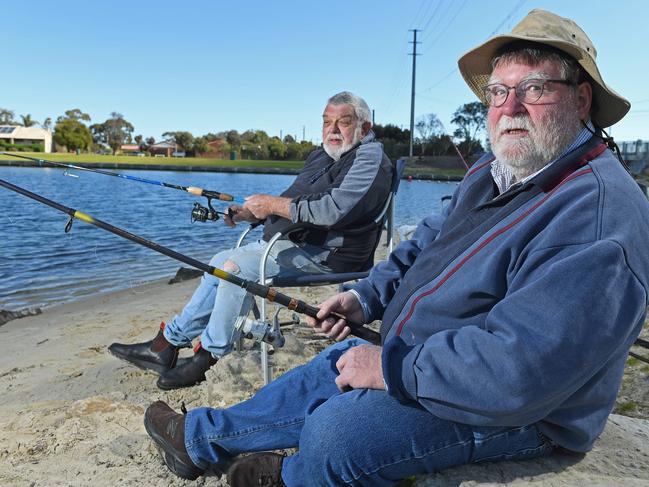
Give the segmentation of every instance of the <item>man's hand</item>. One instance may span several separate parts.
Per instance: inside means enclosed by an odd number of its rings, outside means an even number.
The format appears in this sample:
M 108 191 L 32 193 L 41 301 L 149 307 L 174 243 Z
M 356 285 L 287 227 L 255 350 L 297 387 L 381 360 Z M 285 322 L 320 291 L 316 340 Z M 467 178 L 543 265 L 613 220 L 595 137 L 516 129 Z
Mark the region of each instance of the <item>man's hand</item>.
M 248 210 L 256 218 L 262 220 L 271 215 L 276 215 L 290 219 L 290 207 L 291 199 L 289 198 L 272 196 L 263 194 L 255 194 L 245 198 L 244 209 Z
M 257 220 L 252 213 L 241 205 L 234 204 L 229 206 L 228 210 L 223 217 L 224 223 L 230 227 L 234 227 L 236 224 L 236 222 L 246 221 L 251 222 L 256 222 Z
M 340 314 L 357 323 L 362 323 L 364 318 L 361 306 L 354 294 L 350 292 L 343 292 L 335 295 L 329 298 L 322 303 L 316 318 L 306 317 L 307 323 L 314 328 L 314 330 L 325 334 L 331 338 L 340 341 L 347 337 L 350 333 L 350 329 L 346 324 L 345 319 L 330 315 L 334 313 Z
M 381 358 L 382 348 L 375 345 L 364 344 L 352 348 L 343 354 L 336 364 L 339 374 L 335 380 L 337 386 L 342 392 L 350 388 L 357 389 L 374 389 L 385 390 L 385 385 L 383 376 Z

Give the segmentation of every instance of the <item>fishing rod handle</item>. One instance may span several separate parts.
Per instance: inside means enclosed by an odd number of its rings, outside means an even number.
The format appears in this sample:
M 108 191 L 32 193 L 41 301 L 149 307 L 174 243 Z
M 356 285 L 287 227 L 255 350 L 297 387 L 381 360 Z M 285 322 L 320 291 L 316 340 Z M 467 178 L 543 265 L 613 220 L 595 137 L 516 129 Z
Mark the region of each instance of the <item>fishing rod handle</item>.
M 187 187 L 186 191 L 192 194 L 199 196 L 203 196 L 216 199 L 227 202 L 235 201 L 235 197 L 228 194 L 210 190 L 206 190 L 198 187 L 193 187 L 189 186 L 191 187 Z
M 381 338 L 379 333 L 363 326 L 363 325 L 349 320 L 345 317 L 336 313 L 332 313 L 331 316 L 345 319 L 347 325 L 351 330 L 352 334 L 369 342 L 376 345 L 380 345 Z M 320 310 L 319 308 L 303 303 L 304 305 L 303 313 L 313 318 L 317 318 L 317 314 Z

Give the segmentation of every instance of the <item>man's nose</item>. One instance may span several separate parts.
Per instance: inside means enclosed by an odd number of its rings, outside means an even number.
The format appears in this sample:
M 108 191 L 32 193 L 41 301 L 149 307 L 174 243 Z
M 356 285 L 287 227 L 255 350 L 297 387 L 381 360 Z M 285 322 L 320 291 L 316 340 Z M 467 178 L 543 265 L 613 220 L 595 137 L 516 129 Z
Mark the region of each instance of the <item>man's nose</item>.
M 526 108 L 524 104 L 520 101 L 516 95 L 516 93 L 512 90 L 506 100 L 504 104 L 499 108 L 502 114 L 510 116 L 513 116 L 517 114 L 526 112 Z

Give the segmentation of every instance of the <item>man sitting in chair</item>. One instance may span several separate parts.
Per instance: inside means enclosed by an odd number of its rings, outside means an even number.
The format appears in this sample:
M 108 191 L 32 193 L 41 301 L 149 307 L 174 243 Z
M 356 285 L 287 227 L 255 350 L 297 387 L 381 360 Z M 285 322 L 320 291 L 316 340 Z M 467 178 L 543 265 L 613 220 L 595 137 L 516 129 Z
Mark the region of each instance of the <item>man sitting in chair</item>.
M 389 195 L 392 180 L 392 165 L 371 130 L 371 111 L 363 99 L 349 92 L 341 92 L 328 99 L 323 115 L 322 147 L 312 152 L 294 182 L 279 196 L 260 194 L 249 196 L 243 205 L 232 205 L 232 218 L 225 218 L 225 222 L 232 227 L 236 221 L 265 222 L 263 239 L 237 248 L 219 252 L 210 260 L 211 265 L 248 280 L 258 280 L 260 259 L 267 241 L 276 233 L 295 223 L 306 223 L 318 226 L 300 231 L 299 236 L 277 241 L 268 259 L 267 278 L 288 272 L 302 272 L 310 274 L 366 270 L 373 256 L 380 228 L 375 222 Z M 182 311 L 167 324 L 161 323 L 160 330 L 153 340 L 136 344 L 113 343 L 109 348 L 110 353 L 137 366 L 160 374 L 157 384 L 159 388 L 166 390 L 192 386 L 204 380 L 206 371 L 221 357 L 229 353 L 238 337 L 235 328 L 236 319 L 249 313 L 255 298 L 240 287 L 205 274 L 200 284 Z M 191 346 L 191 341 L 200 335 L 200 341 L 191 360 L 177 366 L 179 348 Z

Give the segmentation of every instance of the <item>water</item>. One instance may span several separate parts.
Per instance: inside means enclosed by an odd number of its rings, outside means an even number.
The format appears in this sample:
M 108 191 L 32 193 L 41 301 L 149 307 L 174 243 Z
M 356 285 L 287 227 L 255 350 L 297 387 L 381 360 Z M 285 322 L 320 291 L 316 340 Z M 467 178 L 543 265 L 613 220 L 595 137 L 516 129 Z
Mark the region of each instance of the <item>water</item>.
M 0 187 L 0 309 L 12 310 L 35 306 L 40 307 L 62 304 L 94 294 L 129 288 L 156 279 L 173 275 L 182 263 L 81 221 L 75 221 L 71 233 L 63 233 L 68 216 L 52 208 Z M 0 178 L 145 238 L 207 263 L 215 252 L 233 246 L 244 226 L 232 230 L 220 222 L 190 223 L 190 214 L 194 201 L 207 201 L 180 191 L 79 171 L 73 173 L 80 177 L 66 177 L 61 169 L 0 167 Z M 258 193 L 278 194 L 290 184 L 295 176 L 273 175 L 175 172 L 167 171 L 121 171 L 125 174 L 187 186 L 197 186 L 240 196 Z M 422 217 L 441 208 L 441 196 L 452 194 L 456 184 L 425 181 L 402 182 L 396 199 L 395 226 L 416 224 Z M 217 202 L 214 208 L 224 210 L 225 204 Z M 260 235 L 258 230 L 249 239 Z

